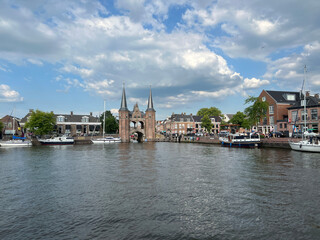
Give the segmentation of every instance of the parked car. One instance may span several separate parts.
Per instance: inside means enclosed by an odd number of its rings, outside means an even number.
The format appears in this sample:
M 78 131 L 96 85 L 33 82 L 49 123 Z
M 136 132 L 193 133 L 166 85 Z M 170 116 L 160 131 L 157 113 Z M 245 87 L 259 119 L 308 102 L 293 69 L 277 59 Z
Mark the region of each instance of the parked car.
M 294 132 L 292 135 L 292 137 L 297 138 L 302 138 L 302 133 L 300 132 Z
M 285 137 L 284 133 L 282 132 L 274 132 L 274 136 L 277 137 Z

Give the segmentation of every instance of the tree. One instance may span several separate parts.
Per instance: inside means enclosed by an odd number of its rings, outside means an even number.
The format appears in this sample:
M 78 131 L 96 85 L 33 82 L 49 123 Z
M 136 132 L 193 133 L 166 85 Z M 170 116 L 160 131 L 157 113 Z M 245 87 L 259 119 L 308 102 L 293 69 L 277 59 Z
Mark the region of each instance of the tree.
M 267 102 L 263 102 L 260 98 L 251 96 L 250 96 L 245 100 L 245 104 L 252 103 L 252 105 L 248 107 L 244 110 L 244 112 L 249 118 L 249 122 L 250 126 L 254 126 L 253 125 L 257 126 L 260 121 L 265 117 L 268 109 L 269 104 Z
M 211 131 L 213 125 L 210 118 L 209 119 L 208 115 L 204 115 L 206 116 L 202 117 L 201 122 L 201 126 L 205 128 L 209 134 L 210 130 Z
M 25 125 L 25 128 L 28 128 L 29 130 L 30 131 L 37 135 L 43 135 L 51 133 L 54 129 L 54 127 L 56 123 L 56 121 L 53 113 L 48 113 L 38 110 L 32 112 L 29 119 L 28 120 Z
M 118 131 L 119 127 L 119 125 L 116 119 L 112 114 L 111 112 L 107 110 L 105 113 L 105 133 L 116 133 Z M 103 127 L 103 120 L 104 114 L 101 114 L 100 119 Z
M 232 124 L 236 124 L 241 125 L 239 126 L 247 129 L 251 128 L 250 127 L 249 120 L 248 120 L 246 115 L 243 113 L 239 111 L 231 118 L 233 119 L 230 119 L 230 121 Z
M 218 108 L 214 107 L 209 107 L 211 108 L 201 108 L 197 113 L 198 116 L 206 116 L 204 115 L 211 116 L 221 116 L 222 114 L 222 113 Z
M 4 127 L 3 121 L 2 123 L 0 120 L 0 131 L 1 133 Z

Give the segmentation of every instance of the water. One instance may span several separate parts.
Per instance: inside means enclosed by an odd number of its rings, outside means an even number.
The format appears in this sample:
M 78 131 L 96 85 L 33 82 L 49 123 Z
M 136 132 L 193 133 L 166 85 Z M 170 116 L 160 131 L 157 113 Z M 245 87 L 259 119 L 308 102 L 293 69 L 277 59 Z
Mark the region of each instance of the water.
M 123 144 L 46 147 L 37 147 L 13 149 L 0 148 L 0 239 L 163 239 L 320 239 L 320 155 L 275 149 L 234 149 L 224 148 L 214 145 L 163 143 L 144 143 L 142 144 Z

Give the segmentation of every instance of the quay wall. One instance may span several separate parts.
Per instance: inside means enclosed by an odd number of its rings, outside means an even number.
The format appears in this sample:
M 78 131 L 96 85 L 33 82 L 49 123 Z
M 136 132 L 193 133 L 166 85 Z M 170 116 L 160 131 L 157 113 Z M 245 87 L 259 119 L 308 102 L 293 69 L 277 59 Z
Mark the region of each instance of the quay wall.
M 174 142 L 187 143 L 192 143 L 211 144 L 220 144 L 218 137 L 214 137 L 205 136 L 201 137 L 182 137 L 179 142 L 179 138 L 176 138 L 166 139 L 166 141 Z M 265 139 L 261 139 L 262 143 L 262 148 L 273 148 L 290 149 L 289 140 L 292 140 L 289 138 L 263 138 Z

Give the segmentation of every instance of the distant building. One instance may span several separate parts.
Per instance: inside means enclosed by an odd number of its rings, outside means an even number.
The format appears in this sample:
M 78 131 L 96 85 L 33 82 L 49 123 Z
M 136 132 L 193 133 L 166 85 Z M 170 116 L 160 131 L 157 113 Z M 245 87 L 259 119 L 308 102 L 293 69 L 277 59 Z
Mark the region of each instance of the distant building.
M 73 114 L 73 111 L 71 111 L 70 114 L 54 114 L 56 120 L 56 124 L 54 128 L 54 133 L 59 134 L 68 134 L 72 136 L 92 135 L 99 134 L 101 129 L 101 123 L 99 117 L 94 117 L 91 113 L 87 115 L 79 115 Z M 27 115 L 23 118 L 22 118 L 20 123 L 22 128 L 23 127 L 24 127 L 30 116 L 33 111 L 32 108 Z
M 198 116 L 190 114 L 183 113 L 179 114 L 172 113 L 172 115 L 165 120 L 157 122 L 157 132 L 160 133 L 164 133 L 168 134 L 179 135 L 183 134 L 184 135 L 200 133 L 204 133 L 205 129 L 201 127 L 201 122 L 202 116 Z M 212 130 L 211 128 L 211 133 L 218 133 L 220 128 L 221 121 L 222 121 L 220 117 L 214 116 L 210 116 L 211 121 L 213 125 Z
M 319 94 L 315 94 L 314 96 L 310 96 L 309 92 L 306 92 L 306 114 L 304 111 L 304 105 L 303 103 L 304 99 L 303 94 L 300 101 L 296 101 L 294 105 L 290 106 L 288 109 L 288 118 L 289 116 L 288 125 L 290 126 L 289 130 L 291 134 L 294 129 L 297 132 L 301 132 L 303 131 L 304 121 L 306 117 L 306 122 L 308 130 L 318 133 L 319 132 L 320 122 L 319 116 L 320 110 L 320 103 Z
M 232 119 L 235 114 L 223 114 L 223 116 L 222 116 L 224 121 L 227 122 L 228 122 Z
M 269 105 L 265 118 L 261 120 L 257 130 L 265 134 L 272 132 L 278 131 L 289 132 L 289 128 L 288 123 L 289 120 L 288 115 L 288 108 L 294 105 L 298 101 L 300 101 L 300 92 L 282 91 L 276 91 L 264 90 L 260 93 L 259 97 L 262 101 L 267 102 Z

